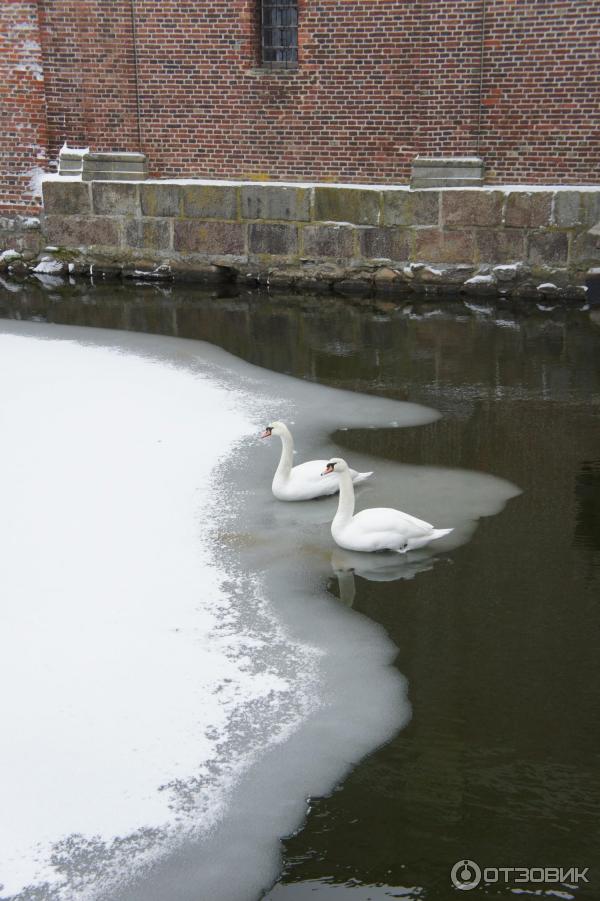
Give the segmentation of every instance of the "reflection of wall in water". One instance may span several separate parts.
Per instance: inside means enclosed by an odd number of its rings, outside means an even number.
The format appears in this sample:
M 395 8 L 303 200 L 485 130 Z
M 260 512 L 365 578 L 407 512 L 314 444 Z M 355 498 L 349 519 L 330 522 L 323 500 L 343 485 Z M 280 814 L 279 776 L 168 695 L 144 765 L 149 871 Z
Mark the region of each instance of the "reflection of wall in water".
M 575 480 L 575 494 L 577 501 L 576 523 L 574 537 L 574 543 L 588 550 L 590 554 L 597 558 L 600 550 L 600 460 L 589 460 L 583 462 Z M 596 563 L 600 563 L 600 559 L 596 559 Z

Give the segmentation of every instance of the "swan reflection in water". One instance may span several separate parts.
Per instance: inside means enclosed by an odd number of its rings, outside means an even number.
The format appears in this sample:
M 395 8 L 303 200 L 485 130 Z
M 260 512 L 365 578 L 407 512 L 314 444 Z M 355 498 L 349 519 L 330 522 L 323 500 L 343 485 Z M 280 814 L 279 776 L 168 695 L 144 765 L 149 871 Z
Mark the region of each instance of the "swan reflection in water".
M 412 580 L 417 574 L 431 570 L 435 564 L 441 560 L 450 562 L 449 558 L 436 555 L 426 548 L 415 550 L 402 555 L 392 552 L 370 553 L 357 552 L 336 548 L 330 558 L 331 566 L 338 581 L 340 601 L 352 607 L 356 596 L 355 574 L 369 581 L 382 582 L 400 580 Z

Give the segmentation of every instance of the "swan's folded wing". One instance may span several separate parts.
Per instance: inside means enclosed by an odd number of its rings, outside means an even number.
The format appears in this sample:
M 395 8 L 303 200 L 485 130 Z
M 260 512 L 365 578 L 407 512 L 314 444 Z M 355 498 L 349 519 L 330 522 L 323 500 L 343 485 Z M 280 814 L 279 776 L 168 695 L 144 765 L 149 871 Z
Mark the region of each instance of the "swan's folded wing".
M 428 534 L 433 530 L 433 526 L 427 522 L 393 508 L 371 508 L 355 514 L 352 523 L 362 530 L 377 532 L 395 532 L 408 536 L 420 536 Z
M 297 465 L 293 467 L 289 477 L 295 480 L 302 481 L 306 480 L 310 481 L 317 480 L 322 481 L 322 474 L 327 464 L 328 460 L 312 460 Z
M 327 464 L 328 460 L 313 460 L 295 466 L 286 480 L 284 490 L 289 499 L 307 499 L 336 493 L 339 489 L 339 481 L 336 475 L 324 477 L 322 474 Z

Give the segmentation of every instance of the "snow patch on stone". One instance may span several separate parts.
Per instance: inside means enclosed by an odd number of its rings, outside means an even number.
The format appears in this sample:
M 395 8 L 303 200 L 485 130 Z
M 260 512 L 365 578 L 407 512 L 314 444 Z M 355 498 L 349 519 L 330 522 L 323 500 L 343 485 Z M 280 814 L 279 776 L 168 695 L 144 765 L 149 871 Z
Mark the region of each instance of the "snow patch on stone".
M 64 263 L 61 261 L 48 258 L 43 258 L 33 270 L 34 273 L 55 275 L 56 274 L 61 274 L 64 270 Z
M 495 284 L 495 280 L 493 276 L 489 275 L 476 275 L 469 279 L 464 282 L 465 287 L 469 286 L 474 287 L 493 287 Z
M 0 253 L 0 263 L 5 263 L 7 264 L 18 259 L 21 259 L 21 254 L 17 251 L 12 249 L 8 249 Z

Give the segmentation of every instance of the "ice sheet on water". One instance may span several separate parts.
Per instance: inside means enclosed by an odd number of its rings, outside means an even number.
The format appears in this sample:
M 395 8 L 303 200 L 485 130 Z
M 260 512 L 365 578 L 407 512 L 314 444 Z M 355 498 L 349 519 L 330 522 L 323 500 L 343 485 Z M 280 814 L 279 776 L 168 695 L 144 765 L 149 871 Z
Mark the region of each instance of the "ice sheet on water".
M 4 552 L 3 645 L 0 680 L 4 687 L 0 718 L 3 725 L 3 829 L 0 840 L 4 894 L 17 892 L 27 883 L 62 881 L 50 859 L 50 848 L 61 839 L 63 859 L 82 841 L 68 836 L 92 836 L 110 858 L 117 852 L 109 846 L 114 836 L 136 836 L 129 844 L 141 847 L 157 844 L 150 830 L 169 830 L 175 811 L 180 820 L 186 809 L 183 786 L 190 777 L 204 784 L 204 810 L 195 800 L 195 814 L 202 813 L 205 827 L 220 811 L 213 766 L 232 711 L 241 704 L 266 711 L 275 735 L 290 724 L 271 721 L 290 685 L 274 668 L 248 666 L 267 636 L 274 640 L 278 630 L 269 622 L 264 633 L 222 631 L 222 623 L 237 598 L 221 588 L 225 573 L 211 562 L 197 516 L 207 503 L 209 474 L 221 455 L 254 427 L 224 389 L 181 369 L 107 349 L 2 334 L 0 342 L 2 441 L 0 542 Z M 229 762 L 220 764 L 220 788 L 233 777 Z M 306 684 L 295 694 L 300 716 Z M 259 603 L 259 586 L 245 585 Z M 211 438 L 207 442 L 206 420 L 211 422 Z
M 277 838 L 299 825 L 308 795 L 328 791 L 349 765 L 390 736 L 410 715 L 405 682 L 389 664 L 395 650 L 378 626 L 352 614 L 322 592 L 332 566 L 329 527 L 336 499 L 292 506 L 273 501 L 269 485 L 278 449 L 250 440 L 270 418 L 293 418 L 302 458 L 327 456 L 337 449 L 329 434 L 337 426 L 426 423 L 438 415 L 419 406 L 336 391 L 259 370 L 201 342 L 28 324 L 3 324 L 0 330 L 0 489 L 4 503 L 0 526 L 5 590 L 1 605 L 3 646 L 0 658 L 2 746 L 1 896 L 44 898 L 187 899 L 201 894 L 216 899 L 254 898 L 277 870 Z M 443 525 L 455 524 L 454 543 L 468 539 L 478 517 L 496 512 L 516 490 L 506 482 L 478 473 L 401 466 L 362 456 L 352 458 L 359 468 L 377 470 L 368 505 L 405 499 L 405 509 Z

